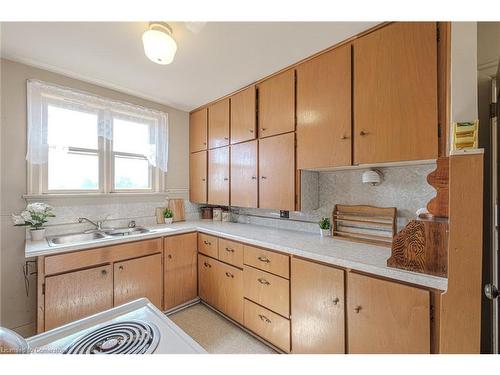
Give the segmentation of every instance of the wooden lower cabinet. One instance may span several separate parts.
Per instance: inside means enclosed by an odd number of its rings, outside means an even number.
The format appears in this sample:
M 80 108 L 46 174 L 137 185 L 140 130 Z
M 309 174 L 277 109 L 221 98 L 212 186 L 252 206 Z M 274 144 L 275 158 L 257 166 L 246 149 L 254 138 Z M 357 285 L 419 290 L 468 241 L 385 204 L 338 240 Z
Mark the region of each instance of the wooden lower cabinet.
M 218 289 L 217 270 L 218 262 L 215 260 L 204 255 L 198 254 L 198 293 L 200 298 L 207 303 L 217 308 L 218 306 Z
M 339 269 L 292 257 L 291 264 L 291 310 L 292 352 L 296 354 L 334 354 L 345 353 L 345 328 L 344 271 Z
M 287 319 L 273 312 L 246 299 L 244 301 L 244 325 L 249 329 L 255 333 L 280 349 L 286 352 L 290 352 L 290 321 Z
M 113 307 L 113 278 L 111 265 L 105 265 L 88 269 L 70 272 L 45 278 L 45 331 L 102 311 Z
M 164 275 L 163 279 L 164 291 L 164 309 L 166 310 L 197 298 L 197 233 L 189 233 L 180 235 L 167 237 L 164 240 Z
M 114 302 L 115 306 L 140 298 L 147 297 L 157 308 L 162 309 L 162 254 L 155 254 L 146 257 L 138 258 L 116 263 L 114 265 Z
M 430 353 L 430 292 L 425 290 L 397 283 L 348 272 L 347 277 L 347 305 L 348 353 L 385 353 L 389 354 L 408 353 Z
M 218 309 L 225 314 L 239 323 L 243 323 L 243 271 L 239 269 L 223 263 L 219 262 L 216 268 L 217 274 L 217 280 L 218 292 L 217 301 Z

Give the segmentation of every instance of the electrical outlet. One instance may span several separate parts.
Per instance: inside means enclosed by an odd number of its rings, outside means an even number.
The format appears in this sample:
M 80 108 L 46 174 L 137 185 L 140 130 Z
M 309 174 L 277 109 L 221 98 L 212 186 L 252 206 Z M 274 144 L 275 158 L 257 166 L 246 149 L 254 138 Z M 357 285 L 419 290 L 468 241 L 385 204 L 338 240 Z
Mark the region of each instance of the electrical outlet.
M 280 210 L 280 218 L 283 218 L 288 219 L 289 217 L 289 211 L 285 210 Z

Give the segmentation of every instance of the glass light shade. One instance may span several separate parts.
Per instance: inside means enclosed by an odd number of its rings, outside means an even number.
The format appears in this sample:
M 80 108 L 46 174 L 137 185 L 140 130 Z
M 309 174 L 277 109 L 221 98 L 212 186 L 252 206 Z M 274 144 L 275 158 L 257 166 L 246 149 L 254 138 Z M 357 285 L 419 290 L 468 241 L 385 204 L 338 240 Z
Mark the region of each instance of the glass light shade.
M 165 65 L 170 64 L 173 60 L 177 49 L 177 45 L 174 39 L 165 31 L 155 29 L 151 29 L 144 32 L 142 37 L 145 54 L 150 60 L 158 64 Z

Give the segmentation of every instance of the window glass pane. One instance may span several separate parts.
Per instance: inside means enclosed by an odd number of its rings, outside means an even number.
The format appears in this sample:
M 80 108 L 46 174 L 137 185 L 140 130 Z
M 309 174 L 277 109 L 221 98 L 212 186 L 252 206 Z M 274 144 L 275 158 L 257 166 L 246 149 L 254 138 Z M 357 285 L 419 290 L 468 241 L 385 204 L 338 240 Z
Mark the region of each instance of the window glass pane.
M 90 113 L 74 110 L 61 108 L 53 105 L 48 105 L 48 141 L 49 145 L 56 145 L 76 147 L 91 149 L 98 149 L 98 127 L 97 114 Z
M 115 118 L 113 121 L 113 151 L 147 155 L 150 147 L 150 141 L 149 130 L 150 126 L 146 124 L 128 121 Z
M 99 171 L 98 154 L 66 152 L 50 149 L 48 163 L 48 190 L 98 190 L 99 184 Z
M 125 157 L 123 156 L 115 156 L 114 162 L 115 184 L 115 190 L 128 189 L 150 189 L 149 166 L 149 162 L 145 159 Z

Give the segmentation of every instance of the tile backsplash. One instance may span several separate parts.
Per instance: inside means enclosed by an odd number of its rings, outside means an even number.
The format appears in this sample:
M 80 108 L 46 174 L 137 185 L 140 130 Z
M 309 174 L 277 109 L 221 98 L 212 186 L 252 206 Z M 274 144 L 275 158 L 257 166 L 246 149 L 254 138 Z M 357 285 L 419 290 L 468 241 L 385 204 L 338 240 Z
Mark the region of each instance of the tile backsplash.
M 426 176 L 436 168 L 435 163 L 420 165 L 399 166 L 376 168 L 383 173 L 383 182 L 377 186 L 362 183 L 362 174 L 367 169 L 354 169 L 326 172 L 307 172 L 302 178 L 301 199 L 303 210 L 299 212 L 290 212 L 290 220 L 279 219 L 279 211 L 271 210 L 239 208 L 235 217 L 236 221 L 301 231 L 316 232 L 318 228 L 317 223 L 321 217 L 331 217 L 335 204 L 361 205 L 363 204 L 384 207 L 398 207 L 398 228 L 400 229 L 406 225 L 409 220 L 415 218 L 417 209 L 425 207 L 428 201 L 435 196 L 435 190 L 426 181 Z

